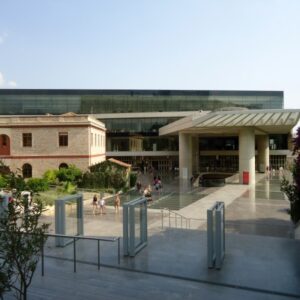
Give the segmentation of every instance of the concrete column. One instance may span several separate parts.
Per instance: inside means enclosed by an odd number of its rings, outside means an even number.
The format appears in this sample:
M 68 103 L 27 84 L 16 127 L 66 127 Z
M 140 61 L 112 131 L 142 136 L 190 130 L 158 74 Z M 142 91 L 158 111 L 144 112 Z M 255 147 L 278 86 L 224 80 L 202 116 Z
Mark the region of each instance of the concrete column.
M 196 137 L 192 137 L 192 173 L 194 174 L 199 173 L 199 140 L 198 136 L 194 136 Z
M 267 135 L 259 135 L 261 136 L 257 136 L 257 145 L 258 157 L 257 155 L 258 161 L 258 171 L 260 172 L 264 172 L 266 171 L 266 167 L 270 165 L 269 162 L 269 136 Z
M 179 177 L 182 179 L 189 179 L 192 175 L 192 137 L 188 134 L 183 133 L 179 133 Z
M 240 183 L 243 183 L 243 172 L 249 172 L 249 184 L 254 184 L 255 182 L 255 140 L 254 129 L 252 128 L 244 128 L 240 131 L 239 136 L 239 167 Z

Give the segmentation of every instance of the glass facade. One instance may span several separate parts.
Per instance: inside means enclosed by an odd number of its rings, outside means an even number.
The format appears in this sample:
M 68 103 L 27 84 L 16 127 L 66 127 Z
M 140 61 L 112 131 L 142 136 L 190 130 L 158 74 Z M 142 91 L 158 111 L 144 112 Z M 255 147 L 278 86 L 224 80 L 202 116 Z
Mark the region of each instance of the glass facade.
M 226 107 L 242 107 L 252 109 L 268 109 L 283 108 L 283 92 L 279 91 L 202 91 L 158 90 L 46 90 L 0 89 L 0 115 L 6 115 L 51 114 L 59 114 L 70 112 L 86 114 L 109 113 L 148 112 L 185 111 L 206 110 L 217 110 Z

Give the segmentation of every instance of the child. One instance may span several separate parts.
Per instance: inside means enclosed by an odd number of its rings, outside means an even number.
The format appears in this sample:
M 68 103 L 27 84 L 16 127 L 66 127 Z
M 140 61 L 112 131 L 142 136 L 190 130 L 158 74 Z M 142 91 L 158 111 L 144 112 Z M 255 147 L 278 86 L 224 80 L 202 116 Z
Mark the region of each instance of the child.
M 105 201 L 103 197 L 102 199 L 102 195 L 100 195 L 99 204 L 100 210 L 100 214 L 105 214 Z

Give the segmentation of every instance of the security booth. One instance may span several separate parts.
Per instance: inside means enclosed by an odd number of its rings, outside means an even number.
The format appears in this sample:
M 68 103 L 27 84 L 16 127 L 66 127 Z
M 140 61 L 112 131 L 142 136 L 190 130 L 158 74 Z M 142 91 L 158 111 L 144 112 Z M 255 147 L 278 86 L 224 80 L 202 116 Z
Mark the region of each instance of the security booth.
M 55 234 L 74 236 L 79 235 L 84 235 L 83 205 L 83 194 L 75 194 L 59 199 L 55 200 Z M 63 247 L 73 242 L 73 239 L 70 239 L 62 237 L 56 237 L 56 246 Z
M 128 256 L 133 257 L 147 245 L 148 234 L 147 233 L 147 199 L 144 197 L 139 198 L 123 204 L 123 248 L 124 256 Z

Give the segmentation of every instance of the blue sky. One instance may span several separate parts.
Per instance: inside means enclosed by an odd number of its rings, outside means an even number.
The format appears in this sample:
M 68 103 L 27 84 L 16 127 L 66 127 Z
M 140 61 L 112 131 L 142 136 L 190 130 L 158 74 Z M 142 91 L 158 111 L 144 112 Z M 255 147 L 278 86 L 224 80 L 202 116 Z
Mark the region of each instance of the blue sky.
M 0 0 L 0 88 L 75 88 L 98 89 L 186 89 L 265 90 L 283 90 L 285 94 L 285 108 L 300 108 L 300 0 L 294 0 L 148 0 L 84 0 Z

